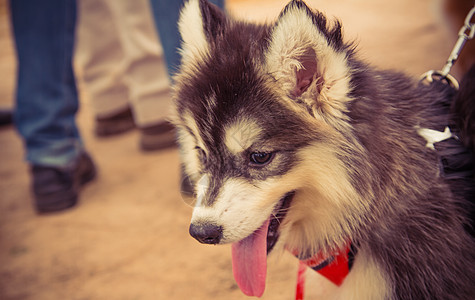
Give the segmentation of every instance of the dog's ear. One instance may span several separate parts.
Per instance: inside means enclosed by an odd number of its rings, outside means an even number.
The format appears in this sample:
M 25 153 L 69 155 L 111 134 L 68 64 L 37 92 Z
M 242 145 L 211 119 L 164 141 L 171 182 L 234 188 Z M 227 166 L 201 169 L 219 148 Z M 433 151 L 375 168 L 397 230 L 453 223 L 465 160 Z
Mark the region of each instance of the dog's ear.
M 284 95 L 300 105 L 304 104 L 315 117 L 320 116 L 326 119 L 330 117 L 344 117 L 344 113 L 348 101 L 349 83 L 350 72 L 347 61 L 348 56 L 351 51 L 342 41 L 341 26 L 339 22 L 335 22 L 332 26 L 328 25 L 325 16 L 308 8 L 303 1 L 294 0 L 287 5 L 278 18 L 272 30 L 269 45 L 265 55 L 266 65 L 266 70 L 276 80 Z
M 184 6 L 181 11 L 178 25 L 182 40 L 181 51 L 183 62 L 192 61 L 200 61 L 209 54 L 210 45 L 214 42 L 215 38 L 222 32 L 226 19 L 225 14 L 216 6 L 205 0 L 189 0 Z

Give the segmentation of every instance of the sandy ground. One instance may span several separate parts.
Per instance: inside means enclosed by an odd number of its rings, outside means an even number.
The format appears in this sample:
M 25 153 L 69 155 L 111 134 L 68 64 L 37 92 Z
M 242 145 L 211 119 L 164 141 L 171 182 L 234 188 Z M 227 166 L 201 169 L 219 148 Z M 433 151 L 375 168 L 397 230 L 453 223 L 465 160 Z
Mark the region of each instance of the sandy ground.
M 191 208 L 182 199 L 179 192 L 179 157 L 176 149 L 144 154 L 138 148 L 138 132 L 131 132 L 114 138 L 98 139 L 92 134 L 93 118 L 86 99 L 81 99 L 81 110 L 78 117 L 78 122 L 88 149 L 94 158 L 100 171 L 98 179 L 83 190 L 79 207 L 66 212 L 45 216 L 37 216 L 32 207 L 28 167 L 23 158 L 22 142 L 12 126 L 0 127 L 0 299 L 131 299 L 246 299 L 237 287 L 232 276 L 229 246 L 208 246 L 199 244 L 187 234 Z M 456 37 L 449 37 L 432 1 L 426 0 L 413 1 L 409 0 L 388 1 L 372 0 L 313 0 L 307 2 L 331 16 L 338 16 L 343 22 L 347 38 L 358 40 L 361 57 L 378 67 L 395 68 L 417 76 L 430 69 L 442 67 Z M 0 0 L 0 106 L 12 106 L 14 102 L 15 61 L 5 0 Z M 270 261 L 267 289 L 262 299 L 293 299 L 297 261 L 288 255 Z M 287 1 L 243 1 L 233 0 L 228 2 L 229 10 L 237 16 L 254 20 L 272 20 Z M 329 283 L 317 277 L 311 291 L 317 294 L 330 289 Z

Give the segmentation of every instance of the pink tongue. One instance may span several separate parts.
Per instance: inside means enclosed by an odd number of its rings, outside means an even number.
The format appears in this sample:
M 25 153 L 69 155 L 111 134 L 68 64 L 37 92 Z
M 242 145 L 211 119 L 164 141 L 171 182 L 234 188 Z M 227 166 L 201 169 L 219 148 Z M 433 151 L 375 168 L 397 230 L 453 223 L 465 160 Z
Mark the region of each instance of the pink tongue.
M 267 232 L 269 224 L 269 220 L 267 220 L 261 227 L 248 237 L 238 242 L 232 244 L 232 261 L 234 278 L 243 293 L 249 296 L 254 296 L 261 297 L 265 288 L 267 265 Z

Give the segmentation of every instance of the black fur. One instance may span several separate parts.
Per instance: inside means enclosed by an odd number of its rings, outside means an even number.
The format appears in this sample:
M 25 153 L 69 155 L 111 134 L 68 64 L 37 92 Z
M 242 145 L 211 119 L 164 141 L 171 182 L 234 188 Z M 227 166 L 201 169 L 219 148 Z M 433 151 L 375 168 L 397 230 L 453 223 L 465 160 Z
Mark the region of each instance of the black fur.
M 456 124 L 461 131 L 462 136 L 461 137 L 467 147 L 473 152 L 475 151 L 475 105 L 473 99 L 475 99 L 475 66 L 474 64 L 461 81 L 460 90 L 453 102 L 452 108 Z M 471 102 L 467 100 L 471 98 Z

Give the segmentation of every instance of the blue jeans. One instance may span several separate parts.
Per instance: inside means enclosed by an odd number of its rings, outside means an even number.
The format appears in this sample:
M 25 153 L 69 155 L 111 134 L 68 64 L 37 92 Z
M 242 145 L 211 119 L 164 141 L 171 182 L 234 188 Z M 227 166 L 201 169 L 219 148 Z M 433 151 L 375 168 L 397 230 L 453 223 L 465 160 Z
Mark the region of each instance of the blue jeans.
M 184 2 L 183 0 L 151 0 L 151 4 L 154 18 L 158 33 L 159 33 L 162 46 L 164 51 L 164 55 L 167 63 L 168 71 L 171 77 L 176 72 L 180 64 L 181 57 L 178 52 L 181 43 L 181 39 L 178 30 L 178 23 L 180 10 Z M 212 2 L 222 9 L 224 6 L 224 0 L 211 0 L 208 2 Z
M 16 106 L 14 118 L 16 126 L 25 143 L 26 149 L 26 158 L 31 164 L 48 166 L 67 167 L 71 166 L 83 148 L 82 142 L 75 121 L 75 116 L 78 109 L 78 97 L 73 69 L 73 55 L 76 18 L 76 0 L 11 0 L 10 4 L 14 36 L 16 44 L 18 63 Z

